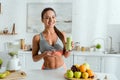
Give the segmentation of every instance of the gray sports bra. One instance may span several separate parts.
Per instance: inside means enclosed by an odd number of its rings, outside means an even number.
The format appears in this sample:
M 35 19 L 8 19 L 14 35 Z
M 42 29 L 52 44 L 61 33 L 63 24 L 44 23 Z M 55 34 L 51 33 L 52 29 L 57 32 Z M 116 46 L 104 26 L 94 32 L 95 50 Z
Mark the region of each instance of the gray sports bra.
M 48 43 L 45 39 L 42 33 L 40 33 L 40 50 L 41 52 L 55 50 L 63 50 L 63 47 L 62 42 L 59 38 L 59 36 L 56 42 L 53 46 Z

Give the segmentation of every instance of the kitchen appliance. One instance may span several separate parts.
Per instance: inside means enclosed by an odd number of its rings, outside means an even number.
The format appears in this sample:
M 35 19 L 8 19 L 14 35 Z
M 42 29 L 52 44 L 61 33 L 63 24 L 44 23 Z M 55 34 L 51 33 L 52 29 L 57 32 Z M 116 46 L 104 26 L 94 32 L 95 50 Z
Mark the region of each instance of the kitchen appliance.
M 21 66 L 19 58 L 18 59 L 17 55 L 15 55 L 11 57 L 7 64 L 7 68 L 6 66 L 7 70 L 12 71 L 16 71 L 21 69 Z

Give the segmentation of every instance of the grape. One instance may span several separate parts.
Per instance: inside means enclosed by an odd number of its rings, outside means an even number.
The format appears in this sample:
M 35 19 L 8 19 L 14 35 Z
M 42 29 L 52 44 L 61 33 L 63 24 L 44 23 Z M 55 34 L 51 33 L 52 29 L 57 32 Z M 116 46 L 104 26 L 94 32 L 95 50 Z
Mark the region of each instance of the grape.
M 71 68 L 71 69 L 73 72 L 78 71 L 79 71 L 74 64 Z

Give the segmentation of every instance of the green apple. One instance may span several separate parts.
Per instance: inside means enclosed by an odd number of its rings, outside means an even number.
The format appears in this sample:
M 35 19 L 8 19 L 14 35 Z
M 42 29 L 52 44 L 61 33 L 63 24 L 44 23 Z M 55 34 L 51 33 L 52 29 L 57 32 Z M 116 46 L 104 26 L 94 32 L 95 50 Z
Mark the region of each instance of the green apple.
M 78 71 L 74 72 L 75 79 L 76 78 L 80 78 L 81 76 L 81 72 L 79 71 Z
M 85 65 L 87 70 L 90 69 L 90 65 L 87 63 L 83 63 L 83 65 Z
M 90 75 L 86 72 L 83 72 L 82 74 L 82 78 L 87 79 L 89 76 Z
M 6 74 L 2 73 L 0 73 L 0 79 L 2 79 L 6 77 Z
M 0 61 L 0 69 L 2 65 L 3 64 L 3 60 L 1 58 Z
M 66 78 L 73 78 L 74 74 L 72 70 L 68 69 L 70 70 L 67 70 L 66 76 L 68 77 Z
M 101 46 L 98 42 L 98 44 L 96 44 L 96 48 L 99 49 L 101 48 Z
M 3 62 L 3 61 L 0 57 L 0 64 L 4 63 Z

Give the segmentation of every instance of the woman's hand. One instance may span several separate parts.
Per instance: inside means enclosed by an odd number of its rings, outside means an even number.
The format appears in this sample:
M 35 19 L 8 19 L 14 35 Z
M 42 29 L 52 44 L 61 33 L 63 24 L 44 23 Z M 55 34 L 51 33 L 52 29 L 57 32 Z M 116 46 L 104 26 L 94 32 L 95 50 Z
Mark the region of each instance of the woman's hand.
M 71 45 L 72 43 L 72 50 L 74 47 L 74 42 L 72 41 Z
M 55 52 L 56 53 L 53 49 L 53 51 L 46 51 L 43 53 L 47 56 L 55 56 Z
M 71 50 L 68 50 L 68 51 L 66 50 L 66 52 L 70 52 L 74 48 L 74 42 L 73 41 L 71 42 L 71 46 L 72 47 Z M 65 45 L 67 45 L 67 43 Z M 65 48 L 66 49 L 66 48 Z
M 47 51 L 43 52 L 47 55 L 45 56 L 55 56 L 53 57 L 57 56 L 61 56 L 63 53 L 63 51 L 61 50 L 59 51 L 53 50 L 51 51 Z

